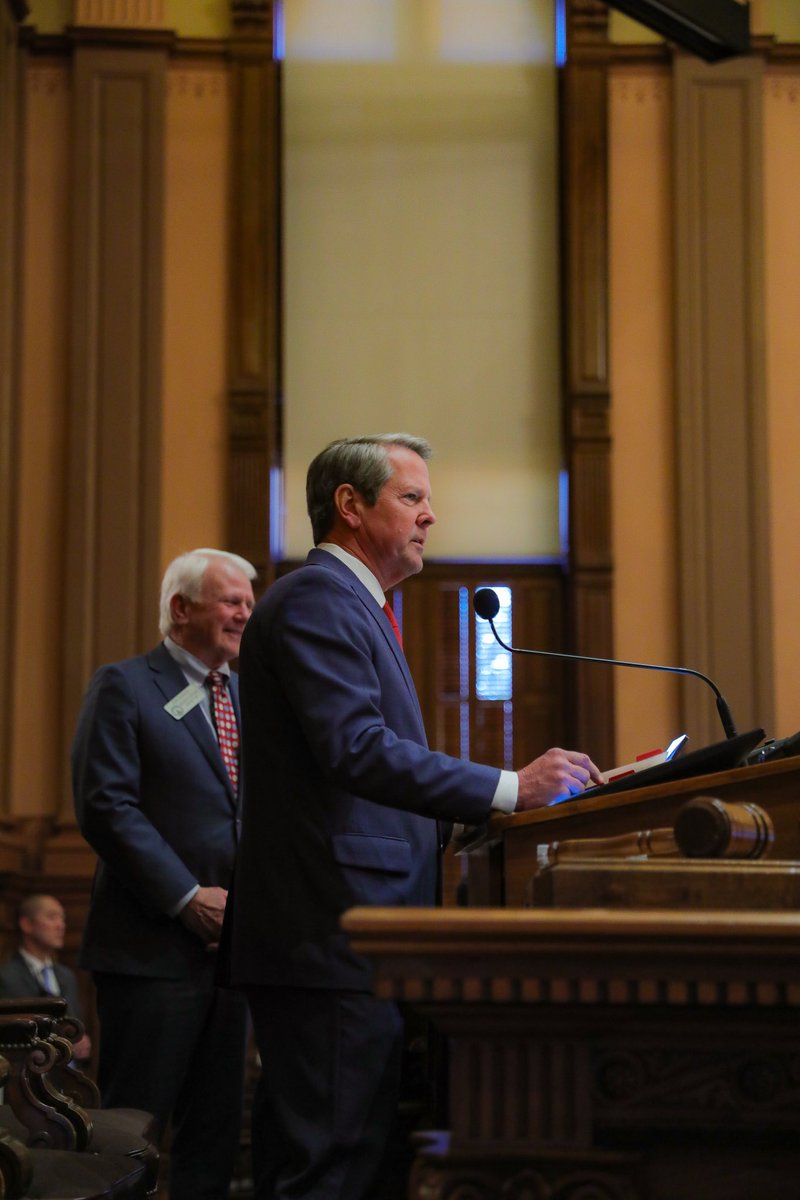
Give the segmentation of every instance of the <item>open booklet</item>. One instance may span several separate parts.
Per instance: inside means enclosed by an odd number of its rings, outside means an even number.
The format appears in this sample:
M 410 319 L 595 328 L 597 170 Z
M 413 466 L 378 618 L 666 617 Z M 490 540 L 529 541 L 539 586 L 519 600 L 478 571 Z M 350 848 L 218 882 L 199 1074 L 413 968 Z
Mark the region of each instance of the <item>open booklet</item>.
M 691 752 L 678 754 L 687 741 L 683 734 L 678 740 L 678 750 L 668 759 L 666 750 L 663 757 L 644 757 L 636 762 L 633 769 L 615 768 L 605 774 L 605 783 L 588 789 L 578 796 L 566 799 L 576 800 L 586 796 L 593 797 L 672 781 L 734 768 L 744 763 L 746 757 L 764 738 L 764 729 L 753 729 Z
M 638 755 L 634 761 L 624 765 L 616 767 L 602 773 L 603 783 L 607 784 L 616 781 L 643 770 L 671 761 L 681 752 L 688 740 L 688 735 L 682 733 L 672 740 L 666 750 L 662 749 L 652 750 Z

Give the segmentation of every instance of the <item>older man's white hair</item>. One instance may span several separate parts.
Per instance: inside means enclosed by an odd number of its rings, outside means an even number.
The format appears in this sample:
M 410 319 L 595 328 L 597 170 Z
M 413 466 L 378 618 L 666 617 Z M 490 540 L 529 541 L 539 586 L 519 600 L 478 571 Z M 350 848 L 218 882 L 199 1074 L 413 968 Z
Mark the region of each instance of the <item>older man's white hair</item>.
M 212 548 L 199 548 L 179 555 L 171 562 L 166 569 L 161 586 L 159 616 L 159 627 L 162 635 L 167 637 L 173 626 L 170 603 L 173 596 L 180 595 L 197 602 L 202 596 L 204 574 L 212 561 L 222 561 L 239 571 L 251 582 L 258 573 L 251 563 L 242 557 L 231 552 Z

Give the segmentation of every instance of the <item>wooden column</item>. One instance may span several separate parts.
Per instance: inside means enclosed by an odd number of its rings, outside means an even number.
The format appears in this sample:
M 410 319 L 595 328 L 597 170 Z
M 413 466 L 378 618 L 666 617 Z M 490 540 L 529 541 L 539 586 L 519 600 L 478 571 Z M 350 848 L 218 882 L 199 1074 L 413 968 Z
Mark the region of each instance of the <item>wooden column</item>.
M 692 57 L 677 56 L 674 65 L 674 112 L 676 281 L 675 302 L 680 545 L 681 659 L 712 676 L 724 692 L 740 728 L 771 727 L 773 708 L 767 464 L 765 405 L 762 158 L 763 60 L 752 55 L 709 66 Z M 723 736 L 714 706 L 703 687 L 683 685 L 684 722 L 698 745 Z
M 19 174 L 18 127 L 19 100 L 17 36 L 18 24 L 26 17 L 27 5 L 20 0 L 1 0 L 0 5 L 0 161 L 4 165 L 0 174 L 0 811 L 7 811 L 8 804 L 11 716 L 10 712 L 14 651 L 13 593 L 15 554 L 16 447 L 17 377 L 16 373 L 19 314 L 17 303 L 17 248 L 20 241 L 17 202 Z
M 274 54 L 273 30 L 275 2 L 269 0 L 232 0 L 232 160 L 231 301 L 228 398 L 230 423 L 228 546 L 257 565 L 264 583 L 272 580 L 274 561 L 281 556 L 282 516 L 280 501 L 281 486 L 280 301 L 280 73 Z
M 611 444 L 609 420 L 610 394 L 608 339 L 609 307 L 608 289 L 607 138 L 607 7 L 597 0 L 567 0 L 567 61 L 561 72 L 562 259 L 565 441 L 569 486 L 569 536 L 571 648 L 575 653 L 601 657 L 612 655 L 612 575 L 610 489 Z M 584 665 L 575 667 L 570 707 L 574 718 L 572 741 L 599 762 L 614 761 L 614 681 L 611 667 Z
M 160 572 L 159 515 L 162 367 L 162 250 L 166 42 L 121 49 L 107 30 L 101 43 L 76 31 L 73 77 L 73 189 L 69 421 L 69 482 L 64 590 L 63 737 L 65 759 L 74 728 L 79 701 L 89 675 L 100 663 L 143 651 L 156 637 L 156 602 Z

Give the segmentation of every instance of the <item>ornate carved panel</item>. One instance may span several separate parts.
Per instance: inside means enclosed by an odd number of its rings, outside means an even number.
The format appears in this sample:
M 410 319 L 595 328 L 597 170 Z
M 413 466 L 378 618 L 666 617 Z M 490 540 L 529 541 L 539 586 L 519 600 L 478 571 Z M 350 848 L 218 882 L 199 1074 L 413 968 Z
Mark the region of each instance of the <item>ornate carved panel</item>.
M 417 1200 L 500 1200 L 510 1196 L 534 1200 L 701 1197 L 705 1200 L 790 1200 L 796 1194 L 800 1121 L 800 1037 L 796 1029 L 800 987 L 796 916 L 792 913 L 602 910 L 380 910 L 360 908 L 342 918 L 357 950 L 372 959 L 381 995 L 406 1000 L 446 1035 L 450 1068 L 450 1134 L 422 1139 L 409 1194 Z

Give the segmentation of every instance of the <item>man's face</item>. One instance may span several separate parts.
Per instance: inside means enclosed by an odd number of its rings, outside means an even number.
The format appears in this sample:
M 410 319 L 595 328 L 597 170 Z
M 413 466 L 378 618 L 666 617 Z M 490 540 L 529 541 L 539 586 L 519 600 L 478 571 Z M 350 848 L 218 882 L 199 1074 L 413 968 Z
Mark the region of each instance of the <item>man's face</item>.
M 64 910 L 61 904 L 53 897 L 44 897 L 32 915 L 20 918 L 20 927 L 26 947 L 32 953 L 44 958 L 50 957 L 63 947 L 66 927 Z
M 182 596 L 173 597 L 171 604 L 173 627 L 171 635 L 175 641 L 210 668 L 214 669 L 238 656 L 242 633 L 254 606 L 254 597 L 251 583 L 241 571 L 223 560 L 212 558 L 204 575 L 201 597 L 195 601 Z
M 359 498 L 360 526 L 356 533 L 356 540 L 368 563 L 385 591 L 422 570 L 424 548 L 429 528 L 436 520 L 430 502 L 431 496 L 429 475 L 426 463 L 418 454 L 406 447 L 394 446 L 386 451 L 394 471 L 381 490 L 374 506 L 369 507 Z

